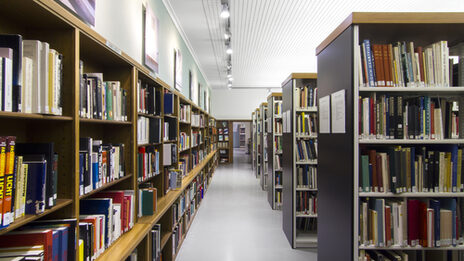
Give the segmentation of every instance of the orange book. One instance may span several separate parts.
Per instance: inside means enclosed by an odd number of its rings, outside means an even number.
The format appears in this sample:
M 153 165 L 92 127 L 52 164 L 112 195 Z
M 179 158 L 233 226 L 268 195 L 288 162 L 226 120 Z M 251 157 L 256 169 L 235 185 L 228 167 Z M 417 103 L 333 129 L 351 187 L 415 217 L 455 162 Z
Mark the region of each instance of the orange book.
M 13 216 L 12 203 L 13 193 L 14 183 L 13 185 L 14 180 L 15 158 L 15 145 L 16 137 L 12 136 L 6 136 L 6 159 L 4 181 L 4 191 L 3 214 L 3 225 L 9 225 L 13 220 L 14 214 Z
M 4 192 L 5 173 L 6 157 L 6 138 L 4 137 L 0 137 L 0 227 L 3 227 L 3 212 Z
M 384 210 L 385 216 L 385 246 L 390 246 L 392 245 L 391 220 L 391 207 L 389 206 L 385 206 L 385 212 Z
M 383 63 L 385 82 L 385 86 L 391 87 L 392 85 L 393 87 L 392 82 L 391 76 L 390 74 L 391 66 L 389 62 L 388 49 L 388 45 L 381 45 L 382 51 Z
M 373 44 L 372 49 L 373 49 L 374 57 L 375 70 L 377 85 L 379 87 L 385 86 L 385 75 L 383 65 L 383 60 L 382 49 L 381 45 L 377 44 Z
M 415 48 L 415 52 L 418 53 L 419 63 L 419 67 L 421 68 L 418 68 L 420 72 L 420 80 L 423 84 L 425 81 L 425 73 L 424 69 L 423 52 L 423 48 L 420 46 L 419 46 Z
M 390 77 L 391 81 L 391 85 L 392 87 L 397 85 L 398 84 L 398 80 L 396 78 L 394 70 L 393 53 L 392 55 L 393 49 L 392 44 L 388 44 L 387 47 L 388 54 L 389 68 Z
M 99 246 L 97 246 L 97 239 L 99 239 L 99 235 L 97 235 L 97 221 L 98 223 L 97 217 L 87 216 L 81 216 L 80 220 L 78 221 L 82 222 L 89 223 L 93 225 L 93 247 L 94 253 L 91 254 L 94 255 L 98 252 L 99 248 Z M 102 229 L 101 227 L 100 229 Z
M 377 177 L 376 158 L 376 151 L 374 150 L 369 150 L 369 164 L 371 164 L 372 168 L 372 185 L 374 192 L 379 192 L 378 182 Z

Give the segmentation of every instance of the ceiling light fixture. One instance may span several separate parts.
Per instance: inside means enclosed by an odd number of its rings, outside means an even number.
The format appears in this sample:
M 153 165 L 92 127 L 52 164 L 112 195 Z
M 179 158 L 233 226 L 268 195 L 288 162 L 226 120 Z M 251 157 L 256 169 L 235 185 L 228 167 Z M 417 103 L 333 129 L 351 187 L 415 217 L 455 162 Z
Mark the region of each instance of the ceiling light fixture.
M 230 14 L 228 4 L 223 4 L 222 6 L 222 10 L 220 14 L 220 17 L 224 19 L 226 19 L 230 17 Z
M 226 32 L 225 34 L 224 32 L 224 36 L 225 40 L 229 39 L 230 37 L 230 33 Z
M 232 54 L 233 52 L 232 48 L 229 46 L 228 46 L 226 50 L 227 55 L 228 54 Z
M 231 76 L 229 79 L 229 82 L 232 82 L 233 80 L 233 78 Z

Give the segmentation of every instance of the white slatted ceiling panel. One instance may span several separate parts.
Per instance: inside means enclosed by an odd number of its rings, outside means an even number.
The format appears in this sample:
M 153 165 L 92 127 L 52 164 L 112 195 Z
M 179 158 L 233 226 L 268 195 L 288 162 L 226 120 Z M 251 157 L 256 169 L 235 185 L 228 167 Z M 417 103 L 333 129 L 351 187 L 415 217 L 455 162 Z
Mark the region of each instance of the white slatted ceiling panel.
M 356 11 L 401 12 L 416 11 L 427 12 L 451 11 L 464 12 L 464 0 L 355 0 L 351 1 L 345 0 L 229 0 L 233 51 L 232 60 L 233 88 L 242 87 L 279 87 L 284 79 L 292 72 L 316 72 L 316 63 L 315 48 L 324 39 L 352 12 Z M 194 52 L 198 62 L 212 88 L 226 88 L 226 58 L 224 40 L 224 21 L 219 17 L 221 9 L 220 0 L 164 0 L 172 9 L 178 22 Z

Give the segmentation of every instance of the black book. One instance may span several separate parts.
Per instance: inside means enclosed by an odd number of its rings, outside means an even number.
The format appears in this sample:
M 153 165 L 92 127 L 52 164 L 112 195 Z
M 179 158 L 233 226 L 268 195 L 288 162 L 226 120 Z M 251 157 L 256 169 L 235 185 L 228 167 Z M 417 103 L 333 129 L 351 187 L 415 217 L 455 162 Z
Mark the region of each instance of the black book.
M 147 88 L 146 88 L 148 93 L 147 102 L 147 113 L 150 114 L 154 114 L 154 99 L 155 95 L 154 91 L 155 91 L 153 86 L 147 86 Z
M 123 120 L 126 121 L 128 120 L 127 113 L 127 91 L 124 89 L 122 89 L 122 103 L 121 108 L 122 106 L 121 111 L 122 109 L 121 115 L 123 116 Z
M 84 194 L 89 193 L 92 189 L 92 185 L 91 181 L 92 175 L 92 169 L 91 162 L 92 148 L 93 142 L 92 138 L 88 137 L 82 137 L 84 138 L 80 138 L 79 147 L 79 151 L 84 154 Z
M 395 138 L 398 139 L 403 139 L 404 134 L 403 117 L 403 98 L 400 96 L 395 96 L 395 105 L 396 121 L 395 119 L 396 125 L 396 133 Z
M 439 162 L 439 158 L 440 158 L 438 150 L 433 152 L 434 162 L 434 166 L 433 174 L 434 180 L 433 184 L 434 186 L 435 192 L 439 192 L 439 167 L 440 169 Z
M 452 130 L 451 126 L 452 120 L 452 110 L 451 106 L 452 106 L 451 102 L 445 101 L 443 101 L 445 104 L 444 129 L 444 138 L 446 139 L 450 139 L 452 135 L 451 134 Z
M 93 254 L 93 243 L 92 241 L 93 237 L 91 237 L 91 231 L 94 230 L 90 227 L 93 226 L 89 223 L 81 222 L 79 224 L 79 239 L 84 241 L 84 260 L 86 261 L 90 261 L 91 255 L 92 252 Z
M 47 162 L 44 155 L 42 154 L 35 155 L 31 154 L 32 155 L 23 155 L 23 162 L 28 165 L 27 186 L 26 195 L 26 199 L 25 214 L 40 214 L 45 210 L 46 196 L 45 191 L 46 193 L 47 166 Z
M 155 90 L 155 114 L 157 115 L 161 115 L 161 91 L 157 90 Z
M 389 166 L 390 174 L 389 172 L 391 191 L 393 193 L 397 193 L 398 183 L 396 167 L 397 162 L 395 161 L 397 160 L 396 157 L 394 149 L 390 147 L 387 151 L 387 154 L 389 158 Z
M 46 208 L 51 208 L 56 204 L 57 192 L 57 171 L 54 171 L 55 162 L 54 143 L 16 143 L 16 153 L 19 155 L 29 155 L 40 154 L 44 155 L 47 162 L 46 177 Z
M 149 121 L 150 126 L 149 127 L 149 142 L 152 143 L 160 143 L 161 141 L 161 119 L 155 118 L 150 118 Z
M 23 55 L 22 46 L 22 36 L 17 34 L 0 34 L 0 47 L 11 48 L 13 51 L 13 62 L 12 60 L 13 74 L 12 81 L 13 85 L 12 96 L 13 100 L 12 105 L 12 112 L 20 112 L 22 103 L 21 99 L 22 89 L 22 53 Z

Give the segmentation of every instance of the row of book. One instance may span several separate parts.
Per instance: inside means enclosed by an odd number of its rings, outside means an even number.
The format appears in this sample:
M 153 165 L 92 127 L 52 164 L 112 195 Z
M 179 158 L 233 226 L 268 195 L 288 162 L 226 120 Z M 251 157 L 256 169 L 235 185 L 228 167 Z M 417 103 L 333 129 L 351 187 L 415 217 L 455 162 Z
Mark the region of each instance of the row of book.
M 296 134 L 301 135 L 317 135 L 317 116 L 314 114 L 305 114 L 303 111 L 302 113 L 297 115 L 296 122 Z
M 103 73 L 84 73 L 84 63 L 80 60 L 80 99 L 79 110 L 81 118 L 106 120 L 127 121 L 128 119 L 128 111 L 129 99 L 127 90 L 124 89 L 119 81 L 104 81 L 103 77 Z
M 317 158 L 317 140 L 310 139 L 312 140 L 297 140 L 297 144 L 296 148 L 297 152 L 297 161 L 303 161 L 316 160 Z
M 302 166 L 297 166 L 296 172 L 297 182 L 296 187 L 299 188 L 316 189 L 318 188 L 317 181 L 317 167 L 309 165 L 300 165 Z
M 360 163 L 360 191 L 365 192 L 390 192 L 394 193 L 411 192 L 459 192 L 464 191 L 463 153 L 463 149 L 455 145 L 443 145 L 439 146 L 429 146 L 413 147 L 392 146 L 376 149 L 361 150 Z
M 150 233 L 151 240 L 152 244 L 151 247 L 151 252 L 152 256 L 149 260 L 158 261 L 162 260 L 161 243 L 161 235 L 162 231 L 161 228 L 161 224 L 155 224 L 151 230 Z
M 157 118 L 152 118 L 141 116 L 139 116 L 137 122 L 137 140 L 138 144 L 156 144 L 161 142 L 162 128 L 161 119 Z
M 119 144 L 103 143 L 103 141 L 94 139 L 90 137 L 81 137 L 79 144 L 79 192 L 81 196 L 88 193 L 103 186 L 103 185 L 118 179 L 125 175 L 125 146 L 123 143 Z
M 192 148 L 201 144 L 202 144 L 202 132 L 200 131 L 193 131 L 192 129 L 191 134 L 191 146 Z
M 316 218 L 312 218 L 296 217 L 295 227 L 296 227 L 297 232 L 304 233 L 306 232 L 315 233 L 317 232 L 317 220 Z
M 190 123 L 191 121 L 191 106 L 187 104 L 180 104 L 179 121 L 182 122 Z
M 229 133 L 229 129 L 227 128 L 218 128 L 218 133 L 219 135 L 223 134 L 228 135 Z
M 176 141 L 177 139 L 177 118 L 165 117 L 164 122 L 163 137 L 163 141 Z
M 319 88 L 308 85 L 300 88 L 297 88 L 297 90 L 295 93 L 296 97 L 295 98 L 295 106 L 298 108 L 308 108 L 317 106 L 317 89 Z
M 275 121 L 274 124 L 274 134 L 282 134 L 283 132 L 283 126 L 281 121 Z
M 372 44 L 368 38 L 361 43 L 356 53 L 360 82 L 361 86 L 370 87 L 448 87 L 453 85 L 453 62 L 449 57 L 449 49 L 447 41 L 440 41 L 425 47 L 419 46 L 415 47 L 414 42 L 407 42 L 403 41 L 387 44 Z
M 282 206 L 282 191 L 280 190 L 276 190 L 275 193 L 275 201 L 276 205 L 280 206 L 281 204 Z
M 133 190 L 122 190 L 120 191 L 107 191 L 98 193 L 92 198 L 80 200 L 79 233 L 79 239 L 82 240 L 83 248 L 83 254 L 84 260 L 94 260 L 116 241 L 122 234 L 128 231 L 133 227 L 135 222 L 133 212 L 135 204 L 135 196 Z
M 359 135 L 365 139 L 410 139 L 431 140 L 454 139 L 460 138 L 463 130 L 460 125 L 459 116 L 459 105 L 455 98 L 437 98 L 426 96 L 381 95 L 373 94 L 369 97 L 359 97 Z
M 360 239 L 360 244 L 364 246 L 387 247 L 446 247 L 464 245 L 463 235 L 464 229 L 462 225 L 463 216 L 462 212 L 463 204 L 462 199 L 451 198 L 431 199 L 415 199 L 391 200 L 370 198 L 365 200 L 361 201 L 359 217 Z
M 192 169 L 194 168 L 201 162 L 206 158 L 206 151 L 202 149 L 198 150 L 193 150 L 191 155 L 192 159 Z
M 160 153 L 156 146 L 152 146 L 138 147 L 137 160 L 137 178 L 138 182 L 142 182 L 147 180 L 159 174 L 160 174 Z
M 227 142 L 219 142 L 217 143 L 219 148 L 228 149 L 229 147 L 229 143 Z
M 282 137 L 278 136 L 274 138 L 274 150 L 277 154 L 278 153 L 282 152 Z
M 277 116 L 281 116 L 282 114 L 282 102 L 280 101 L 276 101 L 274 104 L 274 114 Z
M 283 183 L 282 178 L 282 172 L 276 172 L 275 175 L 275 185 L 278 186 L 282 186 Z
M 203 114 L 200 114 L 192 113 L 191 118 L 191 122 L 193 127 L 204 127 L 205 125 L 205 118 Z
M 317 213 L 317 196 L 313 193 L 309 191 L 296 191 L 296 204 L 295 202 L 296 210 L 296 214 L 299 215 L 316 215 Z
M 181 188 L 182 186 L 182 180 L 183 176 L 181 170 L 177 169 L 169 169 L 165 168 L 165 183 L 166 193 L 169 191 Z
M 218 141 L 229 141 L 229 136 L 227 135 L 223 135 L 219 134 L 218 137 Z
M 183 132 L 180 132 L 179 139 L 179 150 L 182 151 L 186 150 L 190 148 L 190 137 L 187 133 Z
M 179 161 L 179 171 L 180 169 L 183 177 L 187 175 L 189 172 L 189 156 L 187 155 L 182 155 L 184 156 L 180 156 Z
M 166 166 L 170 166 L 178 162 L 177 153 L 177 145 L 173 143 L 167 143 L 163 144 L 163 166 L 168 167 Z
M 137 105 L 138 113 L 141 113 L 153 115 L 161 115 L 161 91 L 154 86 L 152 86 L 139 80 L 137 83 Z
M 170 92 L 167 90 L 165 90 L 164 93 L 164 114 L 167 115 L 174 115 L 175 113 L 175 108 L 174 94 Z
M 2 87 L 0 91 L 0 110 L 12 112 L 39 113 L 43 114 L 62 115 L 63 60 L 63 55 L 51 48 L 48 43 L 35 40 L 23 40 L 22 35 L 14 35 L 0 34 L 0 83 Z
M 274 167 L 276 171 L 278 171 L 282 169 L 281 160 L 281 159 L 280 155 L 275 155 L 274 158 Z
M 397 250 L 360 250 L 359 255 L 359 261 L 385 260 L 390 261 L 402 261 L 406 260 L 429 261 L 460 261 L 464 260 L 464 252 L 460 251 L 447 250 L 443 251 L 429 250 L 431 251 Z
M 138 215 L 139 217 L 144 216 L 152 216 L 157 210 L 157 190 L 152 184 L 148 183 L 144 183 L 139 185 L 139 192 L 138 190 L 139 196 Z
M 54 153 L 54 143 L 16 143 L 16 136 L 0 136 L 0 228 L 8 227 L 16 219 L 22 217 L 27 214 L 39 214 L 56 205 L 57 196 L 58 164 L 58 154 Z

